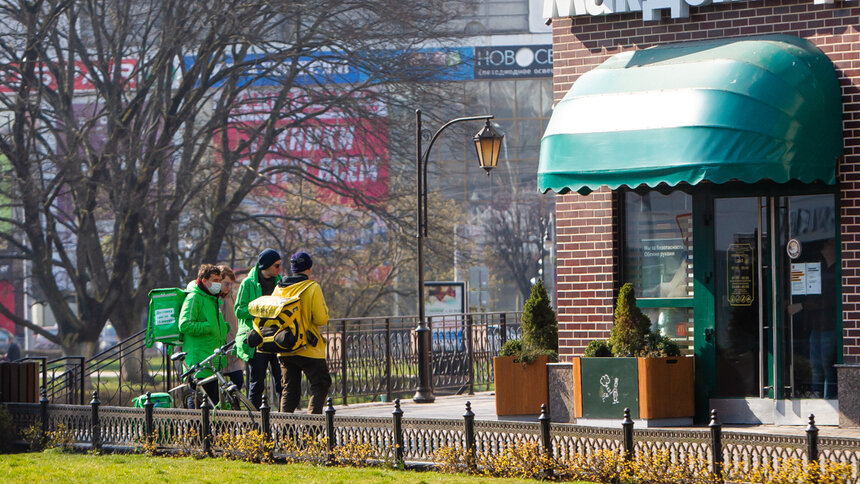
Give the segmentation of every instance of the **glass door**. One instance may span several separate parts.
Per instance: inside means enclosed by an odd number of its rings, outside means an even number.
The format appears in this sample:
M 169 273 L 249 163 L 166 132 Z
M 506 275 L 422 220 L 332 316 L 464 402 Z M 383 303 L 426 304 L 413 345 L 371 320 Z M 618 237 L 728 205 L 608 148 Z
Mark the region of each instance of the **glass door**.
M 837 363 L 840 333 L 838 284 L 839 276 L 839 259 L 837 239 L 837 219 L 835 197 L 831 194 L 780 197 L 777 200 L 778 207 L 779 259 L 779 291 L 781 295 L 783 311 L 778 339 L 780 353 L 778 373 L 782 386 L 781 398 L 836 398 L 836 371 L 833 365 Z
M 768 353 L 766 346 L 768 328 L 766 324 L 768 312 L 765 273 L 769 259 L 767 221 L 767 198 L 762 197 L 714 198 L 714 285 L 715 311 L 714 340 L 716 380 L 714 389 L 716 398 L 737 397 L 766 397 L 769 384 L 767 371 Z

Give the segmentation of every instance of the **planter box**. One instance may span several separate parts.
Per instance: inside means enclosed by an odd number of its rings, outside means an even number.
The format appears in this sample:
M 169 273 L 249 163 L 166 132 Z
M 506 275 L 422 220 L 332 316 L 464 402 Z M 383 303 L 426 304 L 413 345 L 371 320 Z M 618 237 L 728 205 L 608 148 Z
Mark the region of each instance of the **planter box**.
M 497 416 L 528 415 L 540 414 L 541 404 L 549 404 L 547 370 L 548 356 L 541 356 L 533 363 L 525 366 L 513 357 L 497 357 L 493 358 L 494 368 L 495 399 L 496 411 Z
M 695 415 L 694 382 L 694 357 L 665 357 L 663 358 L 638 358 L 639 400 L 639 410 L 640 418 L 647 419 L 662 419 L 687 417 L 691 418 Z
M 694 387 L 694 357 L 664 357 L 660 358 L 575 358 L 574 372 L 578 362 L 579 378 L 574 377 L 574 396 L 577 419 L 584 419 L 586 424 L 592 419 L 595 424 L 604 424 L 608 421 L 621 420 L 624 408 L 629 408 L 633 419 L 642 419 L 655 425 L 674 425 L 691 424 L 695 412 Z

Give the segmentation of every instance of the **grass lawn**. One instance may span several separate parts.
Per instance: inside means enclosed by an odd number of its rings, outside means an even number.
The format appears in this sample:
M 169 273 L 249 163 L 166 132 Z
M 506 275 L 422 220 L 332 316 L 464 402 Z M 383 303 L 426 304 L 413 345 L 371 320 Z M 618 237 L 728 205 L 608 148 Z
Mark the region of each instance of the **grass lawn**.
M 100 482 L 141 484 L 156 482 L 183 483 L 219 483 L 294 482 L 335 484 L 339 483 L 350 484 L 370 482 L 375 483 L 537 483 L 531 480 L 496 479 L 430 472 L 402 471 L 377 468 L 333 468 L 303 464 L 276 465 L 256 464 L 212 458 L 207 459 L 156 457 L 142 455 L 116 454 L 96 455 L 63 453 L 56 450 L 50 450 L 39 453 L 31 453 L 0 455 L 0 482 L 15 483 L 58 483 L 77 482 L 90 484 Z

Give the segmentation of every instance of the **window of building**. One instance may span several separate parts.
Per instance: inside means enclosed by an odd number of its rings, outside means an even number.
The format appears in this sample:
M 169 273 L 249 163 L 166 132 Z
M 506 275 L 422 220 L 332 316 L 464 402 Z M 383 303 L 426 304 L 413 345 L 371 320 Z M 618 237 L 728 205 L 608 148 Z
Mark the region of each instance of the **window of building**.
M 692 195 L 679 190 L 674 190 L 667 193 L 652 190 L 645 192 L 624 192 L 624 212 L 625 226 L 623 245 L 623 266 L 622 283 L 632 283 L 636 291 L 638 305 L 651 320 L 652 330 L 677 341 L 685 354 L 693 354 L 693 246 L 692 223 Z

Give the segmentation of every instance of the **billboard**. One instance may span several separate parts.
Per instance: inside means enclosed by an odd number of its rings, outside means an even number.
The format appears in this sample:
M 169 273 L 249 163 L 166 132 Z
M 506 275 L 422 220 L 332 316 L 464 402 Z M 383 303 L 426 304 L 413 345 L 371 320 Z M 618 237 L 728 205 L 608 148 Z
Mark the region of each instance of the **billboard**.
M 84 62 L 74 61 L 75 69 L 73 83 L 73 91 L 82 93 L 95 91 L 94 77 L 89 70 Z M 11 93 L 17 90 L 20 85 L 20 76 L 17 64 L 10 64 L 0 70 L 0 92 Z M 137 59 L 127 58 L 120 61 L 120 75 L 122 80 L 128 82 L 128 89 L 136 89 Z M 57 82 L 51 66 L 39 63 L 36 67 L 36 75 L 40 80 L 42 85 L 52 89 L 57 89 Z M 114 64 L 110 63 L 109 69 L 112 74 Z
M 279 131 L 265 155 L 257 171 L 267 177 L 271 195 L 283 194 L 291 182 L 290 167 L 306 172 L 332 188 L 317 187 L 318 197 L 331 204 L 350 206 L 354 202 L 349 193 L 359 193 L 368 200 L 382 199 L 387 195 L 389 176 L 388 123 L 386 106 L 369 92 L 353 94 L 350 100 L 359 107 L 353 112 L 335 108 L 326 110 L 307 101 L 307 94 L 304 90 L 296 88 L 290 92 L 291 101 L 306 107 L 294 114 L 303 118 L 300 123 L 286 117 L 278 122 Z M 228 149 L 239 150 L 239 161 L 248 165 L 259 144 L 254 138 L 261 137 L 260 128 L 274 107 L 274 94 L 268 95 L 264 92 L 247 93 L 233 112 L 225 132 L 228 139 Z

